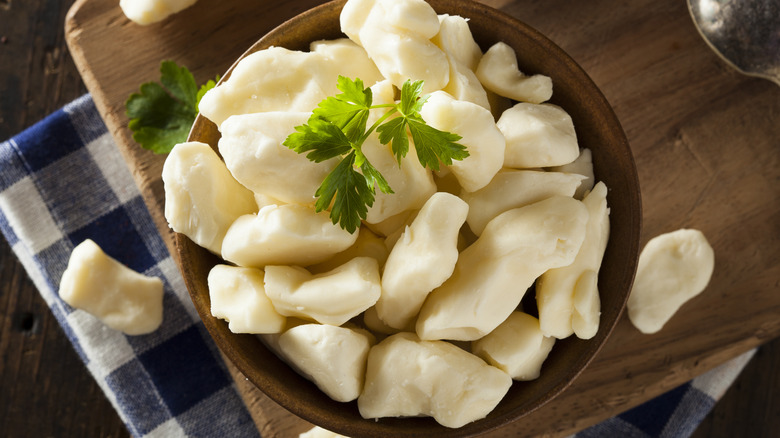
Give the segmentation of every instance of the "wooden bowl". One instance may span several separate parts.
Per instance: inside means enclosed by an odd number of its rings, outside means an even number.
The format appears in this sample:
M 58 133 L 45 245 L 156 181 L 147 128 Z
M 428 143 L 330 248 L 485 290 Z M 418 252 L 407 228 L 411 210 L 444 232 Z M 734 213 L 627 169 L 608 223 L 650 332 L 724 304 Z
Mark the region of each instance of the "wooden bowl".
M 641 204 L 637 171 L 626 137 L 612 109 L 600 91 L 574 60 L 548 39 L 527 25 L 501 12 L 481 4 L 465 0 L 430 0 L 436 12 L 467 17 L 474 37 L 484 50 L 500 40 L 515 48 L 521 72 L 546 74 L 553 79 L 554 93 L 551 101 L 565 109 L 573 119 L 580 145 L 592 151 L 596 179 L 607 184 L 611 224 L 611 234 L 599 277 L 601 296 L 601 324 L 596 337 L 586 341 L 573 337 L 557 342 L 546 362 L 538 379 L 528 382 L 514 382 L 509 392 L 492 413 L 485 418 L 456 429 L 445 428 L 430 418 L 385 418 L 377 421 L 360 418 L 356 402 L 342 403 L 334 401 L 284 363 L 255 336 L 235 334 L 229 331 L 227 323 L 211 316 L 207 277 L 209 270 L 221 260 L 179 233 L 174 237 L 178 252 L 175 257 L 195 305 L 206 327 L 221 350 L 250 381 L 277 403 L 307 421 L 349 436 L 437 436 L 458 437 L 480 434 L 517 420 L 548 402 L 570 385 L 602 347 L 622 313 L 631 287 L 637 262 L 641 221 Z M 242 56 L 273 45 L 295 50 L 307 50 L 310 41 L 342 37 L 339 27 L 339 15 L 345 0 L 339 0 L 316 7 L 284 23 L 263 37 Z M 219 134 L 216 126 L 204 117 L 198 115 L 188 140 L 209 143 L 216 151 Z M 222 79 L 229 77 L 232 66 Z

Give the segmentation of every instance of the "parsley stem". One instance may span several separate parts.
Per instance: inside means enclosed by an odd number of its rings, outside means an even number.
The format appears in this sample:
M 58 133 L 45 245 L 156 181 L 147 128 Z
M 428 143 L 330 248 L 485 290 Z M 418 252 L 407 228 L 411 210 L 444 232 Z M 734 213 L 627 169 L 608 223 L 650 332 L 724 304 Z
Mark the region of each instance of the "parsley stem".
M 378 105 L 370 107 L 369 109 L 384 108 L 388 107 L 392 109 L 388 111 L 377 120 L 372 125 L 360 139 L 359 144 L 360 146 L 371 134 L 376 129 L 389 117 L 398 111 L 396 104 L 386 104 L 384 105 Z

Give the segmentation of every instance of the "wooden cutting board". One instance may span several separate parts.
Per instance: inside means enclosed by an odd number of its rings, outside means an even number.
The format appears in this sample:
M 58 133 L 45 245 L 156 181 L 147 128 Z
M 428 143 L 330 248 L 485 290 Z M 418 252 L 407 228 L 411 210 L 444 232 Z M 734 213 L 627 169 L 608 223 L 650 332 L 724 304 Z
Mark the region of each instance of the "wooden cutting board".
M 738 75 L 710 50 L 695 30 L 684 2 L 676 0 L 641 0 L 617 3 L 610 0 L 575 2 L 563 0 L 486 0 L 488 4 L 515 16 L 548 36 L 581 64 L 610 101 L 628 136 L 639 171 L 644 211 L 642 244 L 655 235 L 685 227 L 703 230 L 716 252 L 716 269 L 708 289 L 685 305 L 659 334 L 641 335 L 624 316 L 605 348 L 572 386 L 552 402 L 523 419 L 489 436 L 565 436 L 626 410 L 668 390 L 780 334 L 780 88 L 767 81 Z M 142 27 L 127 21 L 115 0 L 79 0 L 72 8 L 66 22 L 66 36 L 74 61 L 129 166 L 151 212 L 172 251 L 171 235 L 163 216 L 163 194 L 160 174 L 164 158 L 144 151 L 134 143 L 126 126 L 123 102 L 141 83 L 159 78 L 159 61 L 169 58 L 191 69 L 199 83 L 224 72 L 246 48 L 279 23 L 320 2 L 313 0 L 278 2 L 238 0 L 205 0 L 159 24 Z M 230 367 L 263 437 L 292 437 L 311 426 L 272 402 Z

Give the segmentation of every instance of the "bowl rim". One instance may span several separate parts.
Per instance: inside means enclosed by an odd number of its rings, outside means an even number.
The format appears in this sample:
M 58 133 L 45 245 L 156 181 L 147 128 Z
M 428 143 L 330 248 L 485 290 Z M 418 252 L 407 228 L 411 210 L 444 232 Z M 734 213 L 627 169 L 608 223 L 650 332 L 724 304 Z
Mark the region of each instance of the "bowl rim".
M 227 329 L 227 323 L 210 315 L 210 305 L 198 291 L 193 277 L 183 274 L 204 261 L 195 259 L 187 250 L 195 244 L 183 234 L 174 233 L 175 259 L 193 302 L 205 326 L 219 348 L 241 373 L 272 400 L 299 417 L 333 431 L 354 436 L 381 436 L 408 432 L 412 435 L 423 433 L 427 436 L 446 436 L 451 437 L 470 436 L 494 430 L 533 412 L 549 402 L 570 386 L 583 372 L 602 348 L 622 316 L 635 273 L 639 249 L 639 235 L 641 228 L 641 196 L 637 171 L 628 141 L 616 115 L 603 94 L 583 69 L 570 56 L 543 34 L 516 18 L 484 4 L 468 0 L 427 0 L 438 12 L 456 8 L 459 15 L 472 19 L 476 17 L 499 21 L 501 26 L 522 33 L 546 52 L 551 54 L 550 58 L 575 76 L 589 100 L 588 104 L 598 107 L 596 114 L 609 129 L 611 140 L 625 156 L 619 157 L 626 165 L 627 186 L 629 190 L 627 228 L 631 230 L 622 252 L 630 255 L 618 281 L 619 289 L 625 292 L 608 324 L 601 323 L 596 337 L 599 341 L 592 344 L 559 383 L 537 399 L 537 403 L 527 408 L 520 407 L 500 416 L 489 416 L 456 429 L 441 426 L 429 419 L 412 419 L 423 425 L 407 431 L 400 431 L 393 426 L 406 419 L 364 420 L 361 426 L 333 418 L 333 410 L 317 406 L 317 401 L 301 401 L 284 389 L 283 378 L 260 374 L 243 353 L 239 339 L 254 336 L 234 334 Z M 247 55 L 274 45 L 280 40 L 291 39 L 300 23 L 340 11 L 347 0 L 333 0 L 303 12 L 284 22 L 266 34 L 251 46 L 234 62 L 220 79 L 219 83 L 226 81 L 237 64 Z M 187 141 L 202 141 L 196 127 L 211 122 L 199 113 Z M 213 255 L 206 263 L 215 263 L 221 259 Z M 607 251 L 616 246 L 611 237 Z M 215 150 L 217 145 L 209 142 Z

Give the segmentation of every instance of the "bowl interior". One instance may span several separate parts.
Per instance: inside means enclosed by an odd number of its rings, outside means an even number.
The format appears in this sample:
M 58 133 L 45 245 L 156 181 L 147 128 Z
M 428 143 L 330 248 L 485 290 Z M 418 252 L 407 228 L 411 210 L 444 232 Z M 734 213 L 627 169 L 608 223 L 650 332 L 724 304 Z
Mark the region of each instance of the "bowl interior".
M 361 419 L 355 402 L 341 403 L 332 400 L 276 357 L 256 336 L 232 334 L 225 322 L 210 316 L 210 302 L 206 279 L 210 269 L 221 260 L 182 235 L 174 236 L 178 252 L 175 256 L 195 305 L 205 325 L 222 351 L 246 377 L 272 399 L 296 415 L 331 430 L 350 436 L 391 436 L 408 435 L 457 437 L 483 433 L 526 415 L 550 400 L 566 388 L 582 371 L 602 346 L 617 322 L 625 305 L 635 272 L 641 223 L 641 203 L 636 169 L 626 137 L 613 111 L 602 94 L 582 69 L 554 43 L 530 27 L 501 12 L 481 4 L 465 0 L 429 0 L 436 12 L 467 17 L 474 37 L 484 51 L 499 40 L 515 48 L 521 72 L 546 74 L 553 78 L 554 92 L 551 102 L 563 107 L 572 117 L 581 147 L 591 148 L 596 179 L 604 182 L 609 189 L 608 200 L 610 211 L 611 233 L 599 276 L 601 299 L 601 324 L 596 337 L 586 341 L 571 337 L 556 344 L 544 365 L 540 378 L 530 382 L 515 382 L 506 396 L 493 412 L 485 418 L 456 430 L 444 428 L 429 418 L 387 418 L 377 421 Z M 254 44 L 244 55 L 273 45 L 295 50 L 307 50 L 310 41 L 342 37 L 338 17 L 344 2 L 340 0 L 319 6 L 284 23 Z M 219 134 L 216 125 L 198 115 L 188 140 L 208 143 L 216 150 Z M 229 77 L 230 69 L 222 79 Z

